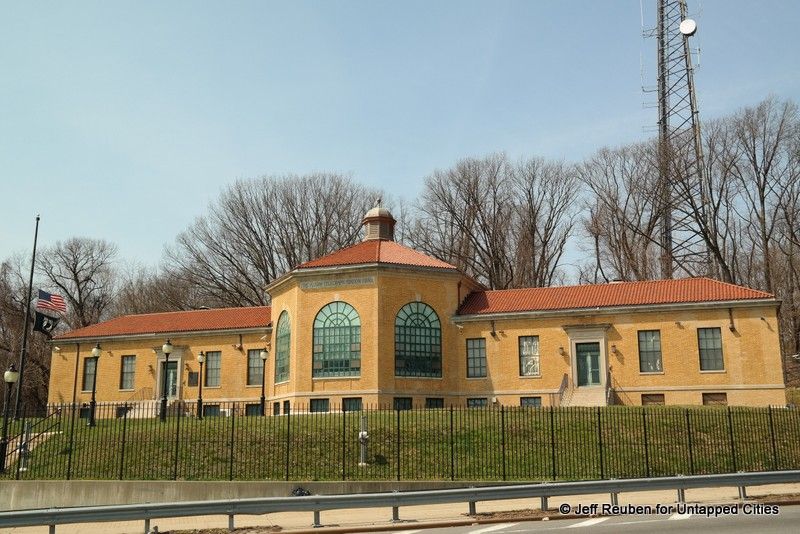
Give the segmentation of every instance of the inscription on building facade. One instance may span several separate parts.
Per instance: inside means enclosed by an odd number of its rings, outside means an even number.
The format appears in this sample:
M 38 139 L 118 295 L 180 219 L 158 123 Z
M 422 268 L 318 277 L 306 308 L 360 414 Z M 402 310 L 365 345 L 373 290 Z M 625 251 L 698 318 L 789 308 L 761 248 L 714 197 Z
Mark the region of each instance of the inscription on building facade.
M 341 279 L 331 279 L 321 280 L 305 281 L 300 283 L 300 289 L 325 289 L 349 286 L 370 285 L 375 284 L 375 276 L 370 276 L 368 277 L 361 277 Z

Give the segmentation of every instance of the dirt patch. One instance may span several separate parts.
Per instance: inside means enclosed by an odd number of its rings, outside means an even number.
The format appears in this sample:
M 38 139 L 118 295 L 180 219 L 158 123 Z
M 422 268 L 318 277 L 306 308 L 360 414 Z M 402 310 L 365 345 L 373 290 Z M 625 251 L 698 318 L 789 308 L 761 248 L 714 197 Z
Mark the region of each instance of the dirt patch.
M 800 494 L 780 494 L 776 495 L 769 495 L 754 497 L 752 499 L 758 502 L 766 502 L 779 504 L 784 503 L 800 503 Z
M 476 519 L 495 519 L 499 520 L 506 519 L 540 519 L 546 517 L 551 517 L 558 514 L 552 511 L 547 512 L 537 509 L 524 509 L 522 510 L 515 510 L 495 512 L 491 512 L 479 513 L 474 516 L 465 515 L 465 517 L 472 517 Z
M 274 526 L 251 527 L 235 528 L 232 532 L 239 534 L 265 534 L 281 532 L 282 528 L 276 525 Z M 201 529 L 179 530 L 159 531 L 163 534 L 228 534 L 231 532 L 226 528 L 215 528 L 211 529 Z

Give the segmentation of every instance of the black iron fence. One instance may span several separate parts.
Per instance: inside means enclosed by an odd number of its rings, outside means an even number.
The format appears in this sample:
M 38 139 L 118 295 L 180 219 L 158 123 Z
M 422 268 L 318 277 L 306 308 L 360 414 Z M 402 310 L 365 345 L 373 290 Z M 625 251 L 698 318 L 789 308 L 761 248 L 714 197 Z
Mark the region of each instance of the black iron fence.
M 621 478 L 800 469 L 800 412 L 795 408 L 698 407 L 694 408 L 617 406 L 597 408 L 565 407 L 548 408 L 506 407 L 403 410 L 373 408 L 356 411 L 333 410 L 323 413 L 309 413 L 304 406 L 294 405 L 292 415 L 262 416 L 257 404 L 221 403 L 198 419 L 194 406 L 174 403 L 165 422 L 159 421 L 157 403 L 97 404 L 95 426 L 88 426 L 90 408 L 80 405 L 50 405 L 47 418 L 31 418 L 15 422 L 3 477 L 24 479 L 217 480 L 494 480 L 523 481 Z M 40 430 L 30 433 L 32 423 Z

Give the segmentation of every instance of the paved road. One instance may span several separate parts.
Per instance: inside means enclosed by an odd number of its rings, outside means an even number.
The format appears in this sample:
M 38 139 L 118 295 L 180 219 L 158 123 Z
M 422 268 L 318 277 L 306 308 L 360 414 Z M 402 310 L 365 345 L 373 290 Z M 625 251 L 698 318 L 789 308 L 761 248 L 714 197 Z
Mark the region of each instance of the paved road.
M 779 515 L 743 515 L 741 509 L 738 515 L 730 515 L 715 517 L 707 517 L 689 514 L 615 516 L 565 520 L 535 521 L 434 529 L 396 531 L 394 534 L 506 534 L 534 533 L 559 530 L 566 534 L 586 532 L 614 533 L 621 532 L 632 534 L 639 533 L 649 534 L 695 532 L 700 531 L 704 534 L 757 533 L 792 533 L 800 531 L 800 506 L 784 506 L 779 509 Z

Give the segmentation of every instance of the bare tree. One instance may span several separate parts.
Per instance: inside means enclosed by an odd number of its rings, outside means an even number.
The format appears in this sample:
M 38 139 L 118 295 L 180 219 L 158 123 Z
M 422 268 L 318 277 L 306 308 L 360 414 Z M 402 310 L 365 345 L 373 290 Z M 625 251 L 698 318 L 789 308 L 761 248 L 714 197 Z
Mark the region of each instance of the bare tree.
M 490 288 L 550 285 L 556 275 L 566 242 L 570 235 L 574 218 L 573 212 L 566 209 L 574 194 L 575 177 L 567 165 L 536 159 L 522 160 L 516 164 L 509 162 L 504 154 L 495 154 L 480 159 L 470 158 L 462 160 L 448 170 L 435 172 L 426 179 L 425 188 L 417 205 L 417 215 L 413 233 L 409 237 L 409 241 L 418 248 L 455 265 L 468 274 L 482 281 Z
M 14 256 L 0 264 L 0 366 L 5 370 L 12 362 L 16 364 L 20 353 L 27 300 L 27 268 L 23 256 Z M 36 409 L 45 406 L 47 399 L 50 363 L 50 350 L 44 335 L 30 332 L 28 340 L 28 347 L 22 395 L 23 403 L 26 407 Z M 33 324 L 28 324 L 29 330 Z
M 276 237 L 284 267 L 278 275 L 300 264 L 357 242 L 361 236 L 361 220 L 368 209 L 374 206 L 377 198 L 383 196 L 379 191 L 362 186 L 341 175 L 318 173 L 304 176 L 290 176 L 274 185 L 277 196 L 279 218 L 276 227 Z
M 509 169 L 512 192 L 517 209 L 516 224 L 516 273 L 515 286 L 544 287 L 553 284 L 568 240 L 571 235 L 579 210 L 574 207 L 578 181 L 575 169 L 561 162 L 549 162 L 539 158 L 521 161 Z
M 774 262 L 773 274 L 776 280 L 777 293 L 784 303 L 781 309 L 781 327 L 786 355 L 787 382 L 795 384 L 800 383 L 800 361 L 789 356 L 800 354 L 800 120 L 793 127 L 787 144 L 790 163 L 787 169 L 788 175 L 787 185 L 780 194 L 780 204 L 779 221 L 777 225 L 777 248 L 782 256 Z
M 735 283 L 741 275 L 742 252 L 747 250 L 746 228 L 739 213 L 741 206 L 741 187 L 733 172 L 741 155 L 736 139 L 736 125 L 731 117 L 709 121 L 704 125 L 702 142 L 704 155 L 703 166 L 699 168 L 687 161 L 688 154 L 673 154 L 672 164 L 677 202 L 674 207 L 676 216 L 684 223 L 681 227 L 686 236 L 683 241 L 694 245 L 685 249 L 687 272 L 712 276 L 727 282 Z
M 792 135 L 796 133 L 798 117 L 797 105 L 792 102 L 779 102 L 773 98 L 769 98 L 754 108 L 746 108 L 736 116 L 736 137 L 742 155 L 731 170 L 742 184 L 742 195 L 746 205 L 752 238 L 759 250 L 763 274 L 760 281 L 767 291 L 773 292 L 772 259 L 771 251 L 777 220 L 775 216 L 779 209 L 780 198 L 790 183 L 792 175 L 791 169 L 794 164 Z
M 318 173 L 304 176 L 266 177 L 254 180 L 240 180 L 225 190 L 217 201 L 210 206 L 207 214 L 198 218 L 191 227 L 179 235 L 174 246 L 167 250 L 167 270 L 170 276 L 188 285 L 192 301 L 183 302 L 180 307 L 212 306 L 247 306 L 268 304 L 268 298 L 263 287 L 297 265 L 356 242 L 359 238 L 361 219 L 368 208 L 372 206 L 379 193 L 354 183 L 348 178 L 337 174 Z
M 203 306 L 202 300 L 196 288 L 189 284 L 186 277 L 169 270 L 160 271 L 140 266 L 132 266 L 119 274 L 115 300 L 112 314 L 116 316 L 123 315 L 197 309 Z
M 661 214 L 658 192 L 658 171 L 655 161 L 655 145 L 651 142 L 614 149 L 603 148 L 578 168 L 578 176 L 590 193 L 588 201 L 588 215 L 583 224 L 591 241 L 594 254 L 594 266 L 587 280 L 593 282 L 608 281 L 613 279 L 640 280 L 655 278 L 659 272 L 659 258 L 658 231 Z
M 514 212 L 513 200 L 509 192 L 508 179 L 503 170 L 507 162 L 503 154 L 495 154 L 482 159 L 471 158 L 460 161 L 452 168 L 445 171 L 436 171 L 426 179 L 425 188 L 418 206 L 419 214 L 411 241 L 418 248 L 455 265 L 468 274 L 478 278 L 491 288 L 512 288 L 514 263 L 510 253 L 512 234 L 511 222 Z
M 44 285 L 60 294 L 66 299 L 68 310 L 64 320 L 71 328 L 78 328 L 94 324 L 103 318 L 113 300 L 115 276 L 113 263 L 117 253 L 116 246 L 104 240 L 75 237 L 43 249 L 37 256 L 36 269 Z

